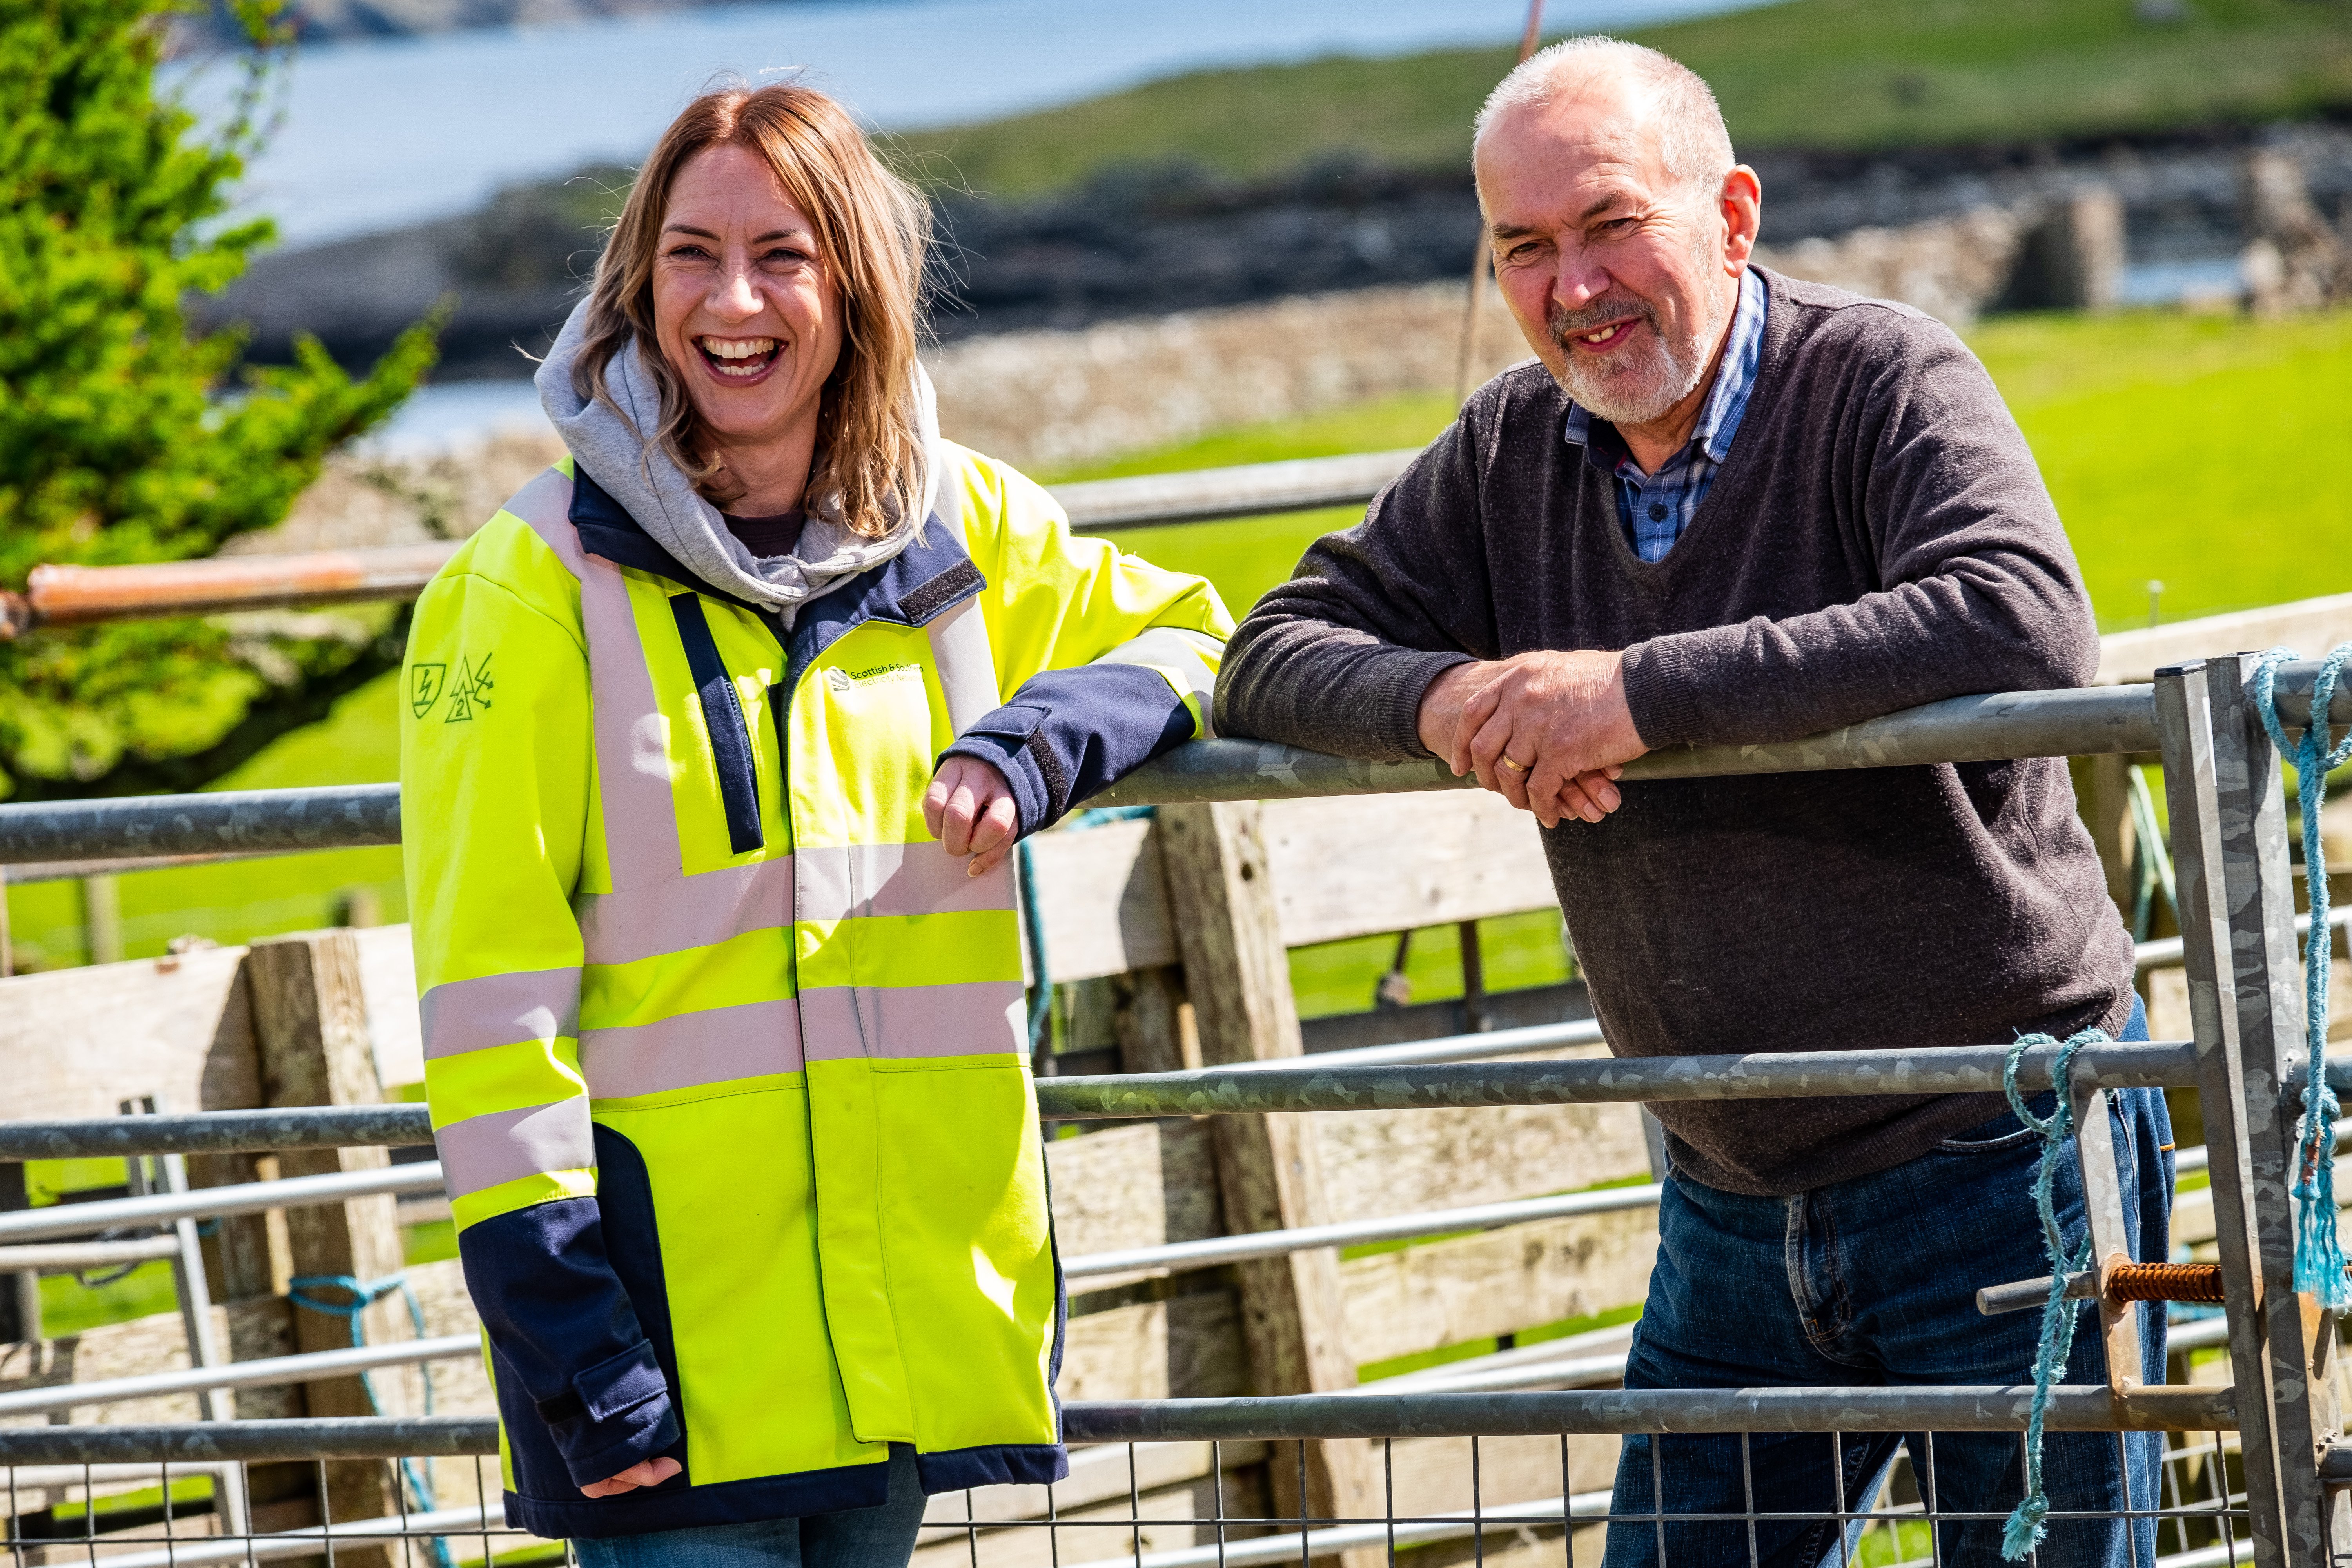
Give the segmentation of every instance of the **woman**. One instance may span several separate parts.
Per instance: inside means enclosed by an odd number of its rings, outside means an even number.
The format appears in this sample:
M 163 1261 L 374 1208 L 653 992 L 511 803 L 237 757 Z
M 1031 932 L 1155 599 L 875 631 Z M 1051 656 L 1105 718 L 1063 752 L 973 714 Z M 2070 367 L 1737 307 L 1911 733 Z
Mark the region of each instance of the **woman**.
M 878 163 L 840 106 L 803 87 L 712 93 L 683 112 L 646 163 L 584 300 L 538 375 L 544 403 L 571 451 L 471 538 L 424 594 L 411 637 L 404 752 L 407 854 L 432 1115 L 504 1426 L 507 1518 L 543 1536 L 574 1538 L 589 1568 L 737 1561 L 861 1568 L 906 1561 L 927 1492 L 1064 1475 L 1052 1390 L 1062 1306 L 1022 1027 L 1023 968 L 1009 847 L 1139 763 L 1205 729 L 1226 613 L 1210 586 L 1072 536 L 1050 497 L 1007 467 L 940 440 L 915 347 L 927 207 Z

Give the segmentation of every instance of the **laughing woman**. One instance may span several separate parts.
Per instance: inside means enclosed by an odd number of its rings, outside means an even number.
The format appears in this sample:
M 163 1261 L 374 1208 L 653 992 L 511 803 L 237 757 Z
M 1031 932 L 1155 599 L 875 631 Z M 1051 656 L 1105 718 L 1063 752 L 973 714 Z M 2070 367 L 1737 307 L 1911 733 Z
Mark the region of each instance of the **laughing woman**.
M 909 1556 L 926 1493 L 1063 1475 L 1053 1392 L 1062 1308 L 1022 1019 L 1023 973 L 1010 847 L 1133 767 L 1204 729 L 1227 615 L 1209 585 L 1073 536 L 1051 497 L 1006 466 L 940 440 L 915 346 L 927 210 L 828 97 L 787 84 L 702 97 L 670 127 L 641 172 L 584 300 L 538 376 L 543 402 L 571 452 L 475 533 L 424 594 L 412 636 L 402 773 L 430 1108 L 503 1422 L 507 1518 L 541 1536 L 574 1538 L 587 1568 L 898 1568 Z

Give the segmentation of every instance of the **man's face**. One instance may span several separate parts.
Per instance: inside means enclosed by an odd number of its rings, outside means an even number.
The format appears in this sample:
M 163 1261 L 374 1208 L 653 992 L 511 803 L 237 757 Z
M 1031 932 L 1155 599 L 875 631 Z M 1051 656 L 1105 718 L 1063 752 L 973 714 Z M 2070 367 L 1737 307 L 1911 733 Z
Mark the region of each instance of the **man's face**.
M 1567 393 L 1587 410 L 1618 426 L 1645 426 L 1672 411 L 1698 387 L 1737 300 L 1737 279 L 1755 234 L 1755 176 L 1742 169 L 1718 192 L 1678 184 L 1664 171 L 1656 134 L 1643 110 L 1622 89 L 1606 84 L 1512 112 L 1491 127 L 1477 153 L 1477 176 L 1501 289 L 1528 342 Z

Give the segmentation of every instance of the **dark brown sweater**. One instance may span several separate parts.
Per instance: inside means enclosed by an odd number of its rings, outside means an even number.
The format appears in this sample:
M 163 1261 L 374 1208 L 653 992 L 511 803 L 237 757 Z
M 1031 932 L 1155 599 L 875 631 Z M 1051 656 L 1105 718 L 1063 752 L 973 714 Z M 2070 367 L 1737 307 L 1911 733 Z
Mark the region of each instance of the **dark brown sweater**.
M 1610 480 L 1562 438 L 1568 399 L 1537 363 L 1492 381 L 1351 530 L 1325 537 L 1246 619 L 1226 650 L 1215 700 L 1218 730 L 1375 760 L 1423 756 L 1414 719 L 1426 685 L 1450 663 L 1541 649 L 1623 649 L 1631 714 L 1648 746 L 1779 742 L 1955 694 L 2084 684 L 2098 662 L 2095 625 L 2069 545 L 2028 447 L 1983 368 L 1950 331 L 1918 311 L 1767 274 L 1769 313 L 1759 379 L 1727 459 L 1685 533 L 1661 563 L 1641 563 L 1622 531 Z M 2021 1031 L 2119 1030 L 2129 1014 L 2132 955 L 2060 759 L 1626 784 L 1621 809 L 1598 826 L 1570 820 L 1542 837 L 1577 953 L 1612 1049 L 1620 1057 L 2004 1043 Z M 1897 1164 L 2000 1111 L 1998 1096 L 1894 1097 L 1659 1105 L 1678 1167 L 1706 1184 L 1754 1195 L 1791 1194 Z

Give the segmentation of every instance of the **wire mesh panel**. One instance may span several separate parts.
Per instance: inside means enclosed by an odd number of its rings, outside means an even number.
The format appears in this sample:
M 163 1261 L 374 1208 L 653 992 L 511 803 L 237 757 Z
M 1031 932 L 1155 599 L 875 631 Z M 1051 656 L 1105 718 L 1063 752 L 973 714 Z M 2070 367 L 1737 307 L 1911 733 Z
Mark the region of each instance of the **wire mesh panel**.
M 1376 1443 L 1384 1505 L 1380 1513 L 1350 1517 L 1278 1515 L 1265 1509 L 1264 1465 L 1301 1465 L 1304 1444 L 1127 1444 L 1074 1453 L 1072 1479 L 1053 1488 L 997 1489 L 1036 1494 L 1014 1502 L 975 1491 L 932 1499 L 916 1557 L 918 1568 L 1242 1568 L 1346 1557 L 1357 1564 L 1409 1552 L 1419 1568 L 1587 1568 L 1600 1561 L 1607 1531 L 1633 1531 L 1635 1561 L 1716 1567 L 1738 1562 L 1835 1562 L 1843 1568 L 1940 1568 L 1948 1561 L 1985 1562 L 2021 1490 L 2021 1434 L 1945 1434 L 1942 1444 L 1998 1442 L 2014 1451 L 2009 1492 L 1993 1507 L 1956 1499 L 1936 1484 L 1937 1434 L 1892 1453 L 1861 1486 L 1822 1509 L 1796 1509 L 1754 1487 L 1756 1435 L 1669 1438 L 1642 1449 L 1658 1479 L 1676 1442 L 1725 1444 L 1748 1483 L 1734 1509 L 1703 1513 L 1612 1507 L 1620 1458 L 1615 1438 L 1512 1436 L 1438 1440 L 1454 1451 L 1440 1459 L 1429 1439 L 1385 1439 Z M 2105 1510 L 2053 1509 L 2053 1531 L 2087 1521 L 2136 1523 L 2129 1560 L 2154 1568 L 2190 1568 L 2252 1561 L 2233 1433 L 2164 1433 L 2156 1494 Z M 1795 1439 L 1822 1445 L 1822 1471 L 1838 1477 L 1858 1446 L 1856 1435 L 1823 1433 Z M 1124 1495 L 1104 1495 L 1120 1476 L 1128 1480 Z M 1147 1478 L 1183 1477 L 1154 1489 Z
M 916 1550 L 916 1568 L 1244 1568 L 1344 1559 L 1355 1568 L 1409 1554 L 1415 1568 L 1589 1568 L 1600 1561 L 1607 1531 L 1631 1531 L 1634 1561 L 1709 1565 L 1789 1560 L 1790 1552 L 1843 1568 L 1938 1568 L 1954 1560 L 1983 1561 L 2017 1492 L 1990 1507 L 1964 1502 L 1937 1483 L 1937 1454 L 1962 1441 L 2022 1447 L 2021 1434 L 1924 1434 L 1915 1448 L 1843 1433 L 1679 1436 L 1647 1442 L 1591 1434 L 1375 1439 L 1380 1510 L 1347 1517 L 1275 1511 L 1272 1468 L 1289 1467 L 1303 1481 L 1286 1494 L 1306 1497 L 1304 1441 L 1114 1443 L 1074 1450 L 1070 1479 L 1049 1488 L 1003 1487 L 933 1497 Z M 306 1561 L 340 1568 L 470 1568 L 574 1562 L 568 1546 L 505 1525 L 490 1456 L 425 1458 L 445 1506 L 362 1520 L 331 1515 L 329 1463 L 384 1465 L 389 1495 L 403 1498 L 397 1459 L 0 1466 L 9 1568 L 103 1563 L 109 1568 L 167 1568 Z M 2053 1530 L 2084 1521 L 2138 1522 L 2131 1560 L 2148 1568 L 2193 1568 L 2252 1561 L 2234 1433 L 2166 1433 L 2156 1494 L 2099 1511 L 2053 1508 Z M 1642 1499 L 1612 1511 L 1613 1489 L 1624 1453 L 1660 1479 L 1683 1443 L 1722 1445 L 1745 1481 L 1735 1506 L 1706 1513 L 1655 1509 Z M 1755 1485 L 1759 1442 L 1822 1444 L 1822 1471 L 1842 1479 L 1856 1453 L 1871 1449 L 1873 1472 L 1819 1508 L 1801 1508 Z M 215 1508 L 234 1474 L 252 1505 L 252 1530 L 229 1531 Z
M 5 1500 L 7 1568 L 103 1563 L 110 1568 L 205 1568 L 208 1565 L 310 1561 L 339 1568 L 459 1568 L 463 1565 L 562 1564 L 572 1560 L 568 1546 L 507 1526 L 499 1501 L 497 1460 L 488 1456 L 441 1457 L 426 1459 L 0 1466 L 0 1500 Z M 384 1494 L 401 1500 L 394 1514 L 372 1520 L 336 1517 L 329 1464 L 383 1467 Z M 410 1507 L 403 1479 L 429 1466 L 442 1506 L 425 1511 Z M 231 1530 L 222 1503 L 233 1496 L 250 1500 L 251 1529 Z

